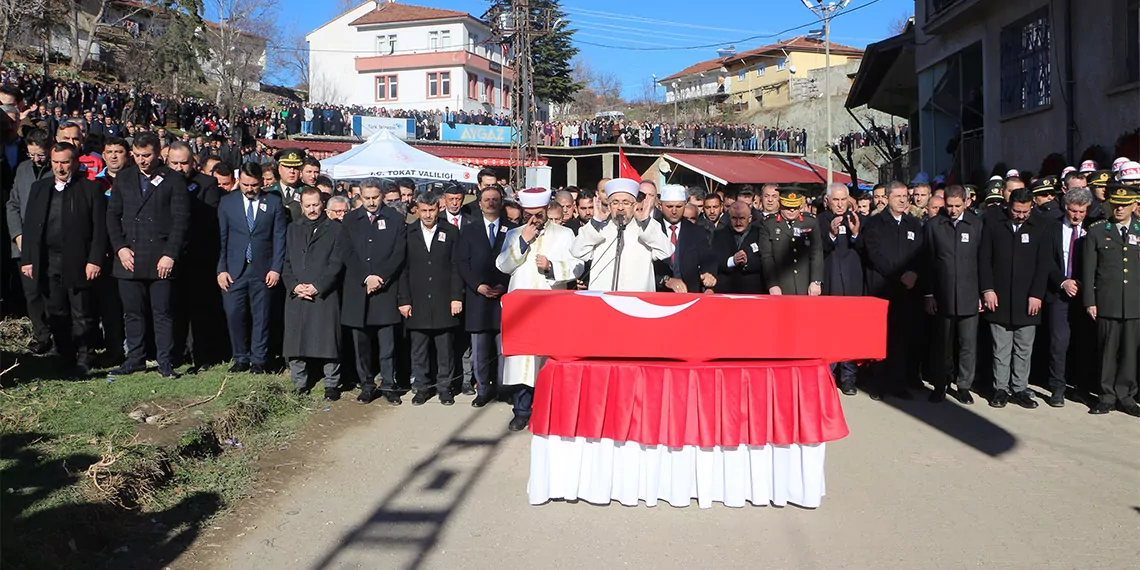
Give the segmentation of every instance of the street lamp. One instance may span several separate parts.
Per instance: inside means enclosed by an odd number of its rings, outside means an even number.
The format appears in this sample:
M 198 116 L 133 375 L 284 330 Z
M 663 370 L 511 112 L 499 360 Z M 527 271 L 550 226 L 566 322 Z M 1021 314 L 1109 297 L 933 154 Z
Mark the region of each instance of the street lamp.
M 832 124 L 832 114 L 830 80 L 830 22 L 836 13 L 848 6 L 851 0 L 830 0 L 826 2 L 822 0 L 801 0 L 803 4 L 823 21 L 824 25 L 823 31 L 825 50 L 825 88 L 827 123 L 827 182 L 830 186 L 834 179 L 832 152 L 831 147 L 833 143 Z

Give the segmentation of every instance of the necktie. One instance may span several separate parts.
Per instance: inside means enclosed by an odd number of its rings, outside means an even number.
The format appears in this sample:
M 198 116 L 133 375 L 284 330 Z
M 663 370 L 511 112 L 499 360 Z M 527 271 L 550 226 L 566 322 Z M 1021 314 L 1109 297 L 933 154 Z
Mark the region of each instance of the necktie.
M 1071 231 L 1066 265 L 1066 277 L 1072 277 L 1073 265 L 1075 245 L 1078 238 L 1079 228 L 1075 226 L 1071 228 Z
M 1127 241 L 1127 225 L 1122 224 L 1121 226 L 1120 224 L 1120 231 L 1122 239 L 1122 240 Z
M 247 200 L 246 219 L 251 238 L 254 228 L 255 222 L 253 200 Z M 246 262 L 252 262 L 252 240 L 247 245 L 245 256 L 246 254 Z
M 490 245 L 493 247 L 495 242 L 495 224 L 496 223 L 492 222 L 488 224 L 488 237 Z
M 452 225 L 458 228 L 459 226 L 459 220 L 458 216 L 452 215 L 451 217 L 451 221 Z
M 672 262 L 675 263 L 677 255 L 676 249 L 677 241 L 677 231 L 678 225 L 674 224 L 670 226 L 670 242 L 674 247 L 674 251 L 671 257 Z
M 370 224 L 376 223 L 375 222 L 375 214 L 371 213 L 368 213 L 368 216 Z
M 960 220 L 960 219 L 955 218 L 952 222 L 952 227 L 956 228 Z

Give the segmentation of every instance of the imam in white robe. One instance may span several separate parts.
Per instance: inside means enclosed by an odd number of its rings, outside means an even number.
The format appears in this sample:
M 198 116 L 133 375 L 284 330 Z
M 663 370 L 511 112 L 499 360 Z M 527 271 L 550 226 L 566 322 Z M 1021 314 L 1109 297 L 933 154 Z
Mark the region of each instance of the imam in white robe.
M 654 277 L 653 261 L 669 258 L 674 253 L 674 247 L 666 235 L 661 224 L 657 223 L 651 217 L 643 222 L 632 220 L 625 226 L 619 279 L 616 291 L 639 292 L 653 292 L 657 289 Z M 602 224 L 592 219 L 581 227 L 571 250 L 574 256 L 591 262 L 589 290 L 614 291 L 613 280 L 617 248 L 618 225 L 611 219 Z

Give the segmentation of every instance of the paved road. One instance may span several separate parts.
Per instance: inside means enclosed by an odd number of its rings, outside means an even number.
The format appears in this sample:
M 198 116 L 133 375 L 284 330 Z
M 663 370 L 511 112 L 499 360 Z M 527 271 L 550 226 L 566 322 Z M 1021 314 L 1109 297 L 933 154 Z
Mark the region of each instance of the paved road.
M 828 494 L 820 508 L 699 508 L 597 506 L 556 502 L 534 508 L 526 502 L 529 434 L 508 434 L 509 406 L 501 405 L 474 411 L 465 397 L 449 409 L 434 401 L 422 407 L 386 408 L 380 401 L 370 406 L 358 423 L 310 451 L 312 468 L 273 493 L 258 513 L 234 516 L 200 539 L 197 548 L 170 567 L 347 569 L 352 568 L 416 569 L 597 568 L 828 568 L 875 569 L 955 568 L 1100 569 L 1140 567 L 1140 422 L 1118 413 L 1091 418 L 1084 407 L 991 410 L 983 402 L 967 408 L 949 400 L 938 407 L 919 400 L 894 404 L 875 403 L 863 396 L 843 399 L 852 435 L 828 447 Z M 344 403 L 329 412 L 350 414 Z

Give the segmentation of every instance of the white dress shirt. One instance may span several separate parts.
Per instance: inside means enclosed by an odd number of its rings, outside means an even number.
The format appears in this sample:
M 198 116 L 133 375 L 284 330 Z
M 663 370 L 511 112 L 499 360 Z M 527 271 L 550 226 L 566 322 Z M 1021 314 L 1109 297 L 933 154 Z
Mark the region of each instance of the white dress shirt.
M 421 224 L 421 231 L 424 241 L 426 249 L 430 252 L 433 238 L 434 238 L 436 233 L 437 227 L 433 227 L 429 229 Z

